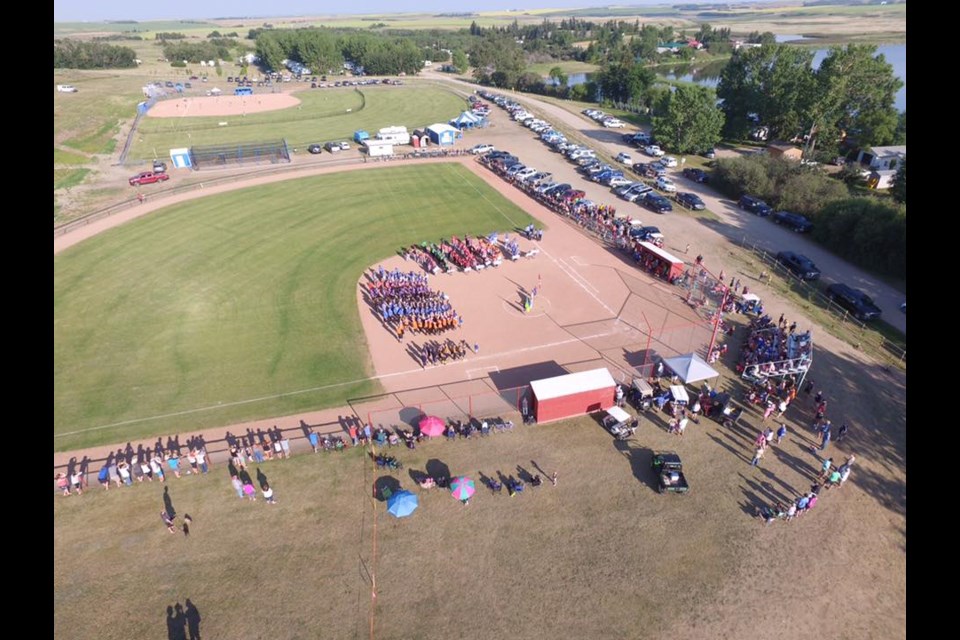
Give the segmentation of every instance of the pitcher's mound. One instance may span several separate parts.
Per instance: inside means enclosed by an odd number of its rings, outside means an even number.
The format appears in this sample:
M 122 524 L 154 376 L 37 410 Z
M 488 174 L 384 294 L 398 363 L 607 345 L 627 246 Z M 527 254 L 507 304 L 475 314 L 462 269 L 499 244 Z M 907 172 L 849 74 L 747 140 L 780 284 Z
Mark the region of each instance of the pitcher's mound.
M 158 102 L 146 113 L 149 117 L 179 117 L 230 116 L 284 109 L 300 105 L 300 100 L 288 93 L 266 93 L 244 96 L 226 95 L 170 99 Z

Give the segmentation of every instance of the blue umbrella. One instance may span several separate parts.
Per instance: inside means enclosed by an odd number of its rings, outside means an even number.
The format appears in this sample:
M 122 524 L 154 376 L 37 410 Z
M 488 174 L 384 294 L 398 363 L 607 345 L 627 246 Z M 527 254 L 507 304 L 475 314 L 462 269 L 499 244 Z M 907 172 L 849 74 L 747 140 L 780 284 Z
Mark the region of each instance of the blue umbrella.
M 409 491 L 404 490 L 396 493 L 388 499 L 388 512 L 399 518 L 409 516 L 418 506 L 419 501 L 418 496 Z

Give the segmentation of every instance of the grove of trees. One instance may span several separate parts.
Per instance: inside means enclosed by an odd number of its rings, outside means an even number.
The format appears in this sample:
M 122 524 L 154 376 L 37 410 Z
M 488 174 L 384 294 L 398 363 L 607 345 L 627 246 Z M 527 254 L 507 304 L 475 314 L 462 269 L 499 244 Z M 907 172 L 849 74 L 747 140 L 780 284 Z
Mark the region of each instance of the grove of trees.
M 375 75 L 395 75 L 401 72 L 411 74 L 418 72 L 427 58 L 424 49 L 412 39 L 359 31 L 343 32 L 321 28 L 296 30 L 265 30 L 258 33 L 256 41 L 256 53 L 267 66 L 273 69 L 283 69 L 283 59 L 298 60 L 312 70 L 323 73 L 339 70 L 346 60 L 364 68 L 367 73 Z
M 118 68 L 131 68 L 136 66 L 136 52 L 130 47 L 111 45 L 102 42 L 67 39 L 54 41 L 54 68 L 93 69 Z
M 833 47 L 818 69 L 812 67 L 813 55 L 810 51 L 786 45 L 767 44 L 757 48 L 742 49 L 736 52 L 722 72 L 717 92 L 726 116 L 724 135 L 733 138 L 745 138 L 751 128 L 758 122 L 770 128 L 770 137 L 784 139 L 807 136 L 809 156 L 818 147 L 827 155 L 834 155 L 844 139 L 851 135 L 861 147 L 892 144 L 898 135 L 898 113 L 894 107 L 895 94 L 903 86 L 882 54 L 876 55 L 876 46 L 851 44 L 845 47 Z
M 705 87 L 693 85 L 677 86 L 675 91 L 666 93 L 653 119 L 653 133 L 655 138 L 675 153 L 698 153 L 710 148 L 720 141 L 724 118 L 723 112 L 718 109 L 713 91 Z

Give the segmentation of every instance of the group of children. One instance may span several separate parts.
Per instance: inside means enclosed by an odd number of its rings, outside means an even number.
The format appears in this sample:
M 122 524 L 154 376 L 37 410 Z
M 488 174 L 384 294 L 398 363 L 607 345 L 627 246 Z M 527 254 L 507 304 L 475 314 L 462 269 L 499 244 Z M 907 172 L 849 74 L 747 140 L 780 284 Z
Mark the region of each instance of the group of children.
M 427 275 L 414 272 L 401 272 L 398 268 L 387 272 L 381 265 L 377 270 L 373 270 L 366 288 L 370 303 L 386 326 L 395 332 L 397 339 L 402 341 L 406 332 L 434 335 L 462 326 L 462 319 L 453 308 L 445 294 L 429 288 Z

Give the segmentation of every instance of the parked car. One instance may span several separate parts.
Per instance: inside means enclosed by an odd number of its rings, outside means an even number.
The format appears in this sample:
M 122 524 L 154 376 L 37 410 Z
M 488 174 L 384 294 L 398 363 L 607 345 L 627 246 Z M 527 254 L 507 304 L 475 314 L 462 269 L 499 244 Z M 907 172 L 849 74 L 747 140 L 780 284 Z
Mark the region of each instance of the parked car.
M 772 208 L 762 200 L 753 196 L 747 195 L 743 195 L 738 202 L 740 208 L 762 217 L 769 216 L 772 212 Z
M 651 465 L 654 472 L 658 477 L 658 490 L 661 494 L 666 492 L 685 493 L 689 490 L 689 486 L 682 469 L 682 463 L 679 455 L 673 452 L 664 452 L 655 454 L 652 459 Z
M 840 283 L 835 283 L 828 286 L 826 290 L 828 297 L 839 305 L 847 310 L 859 320 L 866 321 L 878 318 L 882 312 L 871 299 L 862 291 Z
M 625 124 L 618 119 L 614 118 L 610 118 L 602 121 L 603 126 L 609 128 L 624 128 Z
M 625 164 L 631 164 L 632 160 L 630 154 L 624 152 L 620 152 L 616 157 L 616 161 Z
M 341 150 L 349 150 L 350 148 L 350 144 L 346 141 L 341 141 L 339 144 Z
M 663 196 L 650 191 L 642 198 L 642 204 L 651 210 L 657 213 L 662 213 L 671 212 L 673 209 L 669 201 Z
M 708 149 L 702 153 L 703 157 L 707 158 L 708 159 L 715 159 L 716 157 L 716 153 L 715 149 L 711 148 L 709 149 Z
M 783 225 L 799 233 L 809 232 L 813 227 L 812 222 L 804 216 L 794 213 L 786 211 L 779 211 L 773 214 L 772 219 L 775 224 Z
M 665 167 L 670 168 L 674 168 L 678 166 L 678 162 L 676 158 L 672 156 L 664 156 L 659 160 Z
M 661 232 L 657 226 L 635 226 L 629 230 L 629 235 L 634 238 L 642 241 L 655 240 L 663 237 Z
M 777 260 L 793 273 L 801 280 L 816 280 L 820 278 L 821 273 L 812 260 L 801 254 L 797 254 L 790 251 L 782 251 L 777 254 Z
M 130 178 L 128 183 L 132 186 L 137 186 L 169 180 L 170 176 L 166 173 L 150 171 L 142 172 Z
M 156 173 L 164 173 L 167 171 L 167 167 L 166 163 L 158 159 L 155 159 L 152 164 L 153 170 Z
M 653 192 L 652 187 L 644 184 L 637 184 L 622 196 L 629 202 L 634 202 L 642 199 L 648 194 Z
M 651 156 L 657 157 L 661 157 L 665 155 L 665 154 L 659 146 L 655 145 L 649 145 L 644 148 L 644 153 Z
M 652 140 L 649 134 L 645 132 L 638 132 L 633 134 L 631 142 L 637 146 L 642 146 L 646 145 L 651 144 Z
M 324 148 L 329 152 L 334 153 L 338 153 L 340 150 L 340 146 L 339 142 L 331 142 L 333 141 L 325 143 Z
M 682 173 L 684 177 L 697 183 L 706 183 L 710 180 L 708 174 L 701 169 L 697 168 L 689 167 L 683 169 Z
M 613 176 L 604 183 L 612 188 L 619 187 L 632 184 L 630 180 L 622 176 Z
M 184 88 L 188 89 L 192 89 L 192 83 L 190 82 L 185 82 L 184 84 Z
M 320 154 L 322 151 L 322 145 L 314 143 L 316 144 L 310 144 L 307 149 L 309 153 L 314 154 Z
M 661 176 L 655 182 L 654 186 L 658 189 L 665 192 L 671 193 L 675 193 L 677 189 L 674 183 L 670 180 L 665 177 Z
M 700 197 L 693 193 L 687 192 L 677 193 L 675 199 L 680 205 L 692 210 L 705 210 L 705 204 Z

